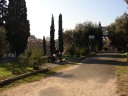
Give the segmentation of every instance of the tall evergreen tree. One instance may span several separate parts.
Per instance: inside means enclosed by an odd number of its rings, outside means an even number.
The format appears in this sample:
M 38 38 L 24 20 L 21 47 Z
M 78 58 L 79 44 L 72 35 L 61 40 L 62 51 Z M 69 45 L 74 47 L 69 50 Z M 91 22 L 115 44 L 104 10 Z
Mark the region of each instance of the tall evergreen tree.
M 58 35 L 59 39 L 58 37 L 59 43 L 59 50 L 62 54 L 63 50 L 63 35 L 62 22 L 62 14 L 60 14 L 59 17 L 59 31 L 58 33 L 59 37 Z
M 58 35 L 59 48 L 60 54 L 59 53 L 60 57 L 59 55 L 60 61 L 61 63 L 61 58 L 63 50 L 63 35 L 62 22 L 62 14 L 60 14 L 59 17 L 59 28 L 58 33 L 59 37 Z
M 54 18 L 52 14 L 51 24 L 50 29 L 50 49 L 51 55 L 52 57 L 55 51 L 55 43 L 54 36 L 55 32 L 54 25 Z
M 46 44 L 45 35 L 43 38 L 43 50 L 45 56 L 46 54 Z
M 102 40 L 103 34 L 102 29 L 101 22 L 99 22 L 98 33 L 98 39 L 97 37 L 98 41 L 98 51 L 101 51 L 103 46 L 103 38 Z
M 23 53 L 27 45 L 28 38 L 30 35 L 29 30 L 30 32 L 29 24 L 29 20 L 27 20 L 27 11 L 26 4 L 25 0 L 9 0 L 8 11 L 6 23 L 7 34 L 6 32 L 7 39 L 9 42 L 11 46 L 11 50 L 16 53 L 17 58 L 19 55 L 19 54 Z
M 7 13 L 7 1 L 5 0 L 0 0 L 0 26 L 4 25 Z

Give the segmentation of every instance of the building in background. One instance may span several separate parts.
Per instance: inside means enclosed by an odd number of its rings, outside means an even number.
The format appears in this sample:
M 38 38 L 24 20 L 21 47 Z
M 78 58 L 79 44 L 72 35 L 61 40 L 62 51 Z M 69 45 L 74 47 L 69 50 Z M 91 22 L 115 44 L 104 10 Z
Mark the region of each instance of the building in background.
M 109 35 L 106 27 L 102 27 L 103 37 L 102 36 L 103 40 L 103 50 L 111 50 L 110 42 L 111 44 L 111 42 L 108 35 Z
M 28 39 L 28 45 L 29 47 L 32 46 L 30 47 L 35 46 L 42 46 L 43 42 L 42 44 L 42 39 L 37 39 L 34 35 L 30 35 L 30 37 Z

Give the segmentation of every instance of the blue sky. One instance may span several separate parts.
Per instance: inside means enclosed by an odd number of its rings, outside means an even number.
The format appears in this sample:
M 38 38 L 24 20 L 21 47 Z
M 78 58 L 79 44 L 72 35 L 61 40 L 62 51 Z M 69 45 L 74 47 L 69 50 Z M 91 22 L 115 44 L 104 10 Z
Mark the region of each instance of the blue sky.
M 114 19 L 123 14 L 123 13 L 128 11 L 127 6 L 127 4 L 123 1 L 125 0 L 26 0 L 27 7 L 28 13 L 28 18 L 30 21 L 30 29 L 31 34 L 36 36 L 38 38 L 43 38 L 43 36 L 50 36 L 50 32 L 51 18 L 52 14 L 53 14 L 55 22 L 55 38 L 59 37 L 58 36 L 58 17 L 60 13 L 62 14 L 63 18 L 63 28 L 64 30 L 68 29 L 72 29 L 74 28 L 76 24 L 85 22 L 86 21 L 91 21 L 95 23 L 101 22 L 102 26 L 106 26 L 110 24 L 116 20 Z

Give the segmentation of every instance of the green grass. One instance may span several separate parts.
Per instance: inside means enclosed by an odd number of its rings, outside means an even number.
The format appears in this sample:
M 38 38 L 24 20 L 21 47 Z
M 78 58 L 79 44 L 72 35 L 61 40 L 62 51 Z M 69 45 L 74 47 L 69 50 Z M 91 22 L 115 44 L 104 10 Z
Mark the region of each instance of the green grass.
M 118 67 L 118 68 L 116 72 L 118 72 L 116 73 L 120 75 L 124 74 L 128 74 L 128 66 L 122 66 Z
M 128 96 L 128 90 L 127 92 L 128 86 L 128 62 L 124 61 L 124 60 L 126 57 L 126 53 L 124 54 L 122 54 L 118 57 L 120 57 L 120 61 L 123 61 L 121 62 L 120 63 L 118 66 L 116 66 L 115 74 L 116 72 L 117 80 L 117 93 L 121 95 L 119 96 Z
M 119 55 L 119 58 L 127 58 L 127 53 L 123 53 Z
M 1 87 L 0 90 L 0 91 L 5 90 L 9 88 L 11 88 L 17 86 L 21 84 L 30 83 L 30 82 L 39 81 L 41 79 L 54 74 L 59 71 L 70 67 L 74 65 L 75 64 L 64 64 L 66 65 L 58 66 L 52 69 L 47 72 L 43 73 L 41 73 L 27 77 L 20 80 L 18 80 L 6 86 Z
M 0 64 L 0 80 L 6 79 L 12 77 L 25 73 L 31 72 L 34 71 L 31 65 L 27 64 L 25 64 L 18 62 L 10 62 L 8 63 L 4 63 Z
M 21 79 L 11 83 L 8 85 L 1 87 L 0 86 L 0 91 L 7 90 L 5 89 L 12 88 L 18 86 L 22 84 L 30 83 L 31 82 L 38 81 L 42 78 L 46 77 L 46 74 L 41 73 L 43 74 L 40 73 L 35 75 L 34 75 Z

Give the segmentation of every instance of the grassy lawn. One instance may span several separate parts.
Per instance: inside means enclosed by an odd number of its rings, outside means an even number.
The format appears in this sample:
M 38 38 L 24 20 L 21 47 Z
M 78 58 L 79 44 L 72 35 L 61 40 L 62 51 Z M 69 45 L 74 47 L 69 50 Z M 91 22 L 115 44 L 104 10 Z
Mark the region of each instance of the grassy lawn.
M 126 62 L 126 54 L 121 54 L 120 57 L 122 62 L 121 63 L 119 66 L 116 66 L 116 70 L 117 82 L 117 93 L 121 94 L 119 95 L 122 96 L 128 96 L 128 62 Z
M 31 65 L 28 64 L 24 64 L 19 62 L 10 62 L 8 63 L 4 63 L 0 64 L 0 80 L 6 79 L 12 77 L 25 73 L 29 72 L 34 71 Z
M 48 76 L 42 73 L 41 75 L 41 73 L 39 74 L 34 75 L 21 79 L 11 83 L 8 85 L 1 87 L 0 86 L 0 91 L 7 90 L 5 89 L 12 88 L 18 86 L 22 84 L 24 84 L 36 81 L 40 80 L 40 79 L 45 77 Z
M 24 64 L 19 62 L 8 62 L 10 63 L 6 63 L 0 64 L 0 80 L 3 80 L 9 78 L 14 77 L 21 74 L 31 72 L 36 70 L 33 70 L 32 66 L 28 64 Z M 54 74 L 60 70 L 61 70 L 65 69 L 74 65 L 75 63 L 71 64 L 67 64 L 55 67 L 56 68 L 53 68 L 47 72 L 43 73 L 40 73 L 35 75 L 29 76 L 29 77 L 18 80 L 8 85 L 1 87 L 0 86 L 0 91 L 4 90 L 8 88 L 11 88 L 17 86 L 21 84 L 28 83 L 35 81 L 37 81 L 43 78 L 51 75 Z

